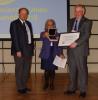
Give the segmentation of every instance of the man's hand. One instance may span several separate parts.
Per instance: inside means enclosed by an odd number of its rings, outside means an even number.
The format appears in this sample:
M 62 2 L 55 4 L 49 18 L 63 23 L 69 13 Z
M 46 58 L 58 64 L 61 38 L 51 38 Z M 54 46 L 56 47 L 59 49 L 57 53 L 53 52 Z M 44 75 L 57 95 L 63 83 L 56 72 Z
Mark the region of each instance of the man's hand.
M 71 48 L 75 48 L 77 45 L 77 43 L 76 42 L 72 43 L 69 47 Z
M 20 58 L 21 56 L 22 58 L 22 55 L 20 51 L 16 53 L 16 56 Z

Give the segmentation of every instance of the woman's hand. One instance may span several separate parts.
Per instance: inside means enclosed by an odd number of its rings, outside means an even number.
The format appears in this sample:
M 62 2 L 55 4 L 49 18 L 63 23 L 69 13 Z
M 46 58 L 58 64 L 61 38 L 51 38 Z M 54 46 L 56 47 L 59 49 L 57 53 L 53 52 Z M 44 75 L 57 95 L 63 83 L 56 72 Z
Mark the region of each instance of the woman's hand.
M 44 35 L 47 39 L 49 37 L 49 33 L 47 32 L 45 32 Z
M 66 57 L 62 54 L 60 54 L 60 57 L 63 59 Z
M 44 38 L 48 38 L 49 40 L 49 34 L 50 33 L 46 32 L 41 36 Z

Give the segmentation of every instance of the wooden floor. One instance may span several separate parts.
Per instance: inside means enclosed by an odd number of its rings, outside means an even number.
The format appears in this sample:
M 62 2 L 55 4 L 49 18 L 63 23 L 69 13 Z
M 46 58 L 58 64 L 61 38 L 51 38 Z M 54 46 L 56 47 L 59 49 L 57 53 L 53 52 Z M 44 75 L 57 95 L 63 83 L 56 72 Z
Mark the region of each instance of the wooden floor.
M 98 100 L 98 74 L 89 74 L 89 78 L 88 87 L 87 97 L 85 98 L 80 98 L 79 96 L 79 92 L 78 92 L 74 95 L 70 96 L 66 95 L 64 95 L 64 91 L 67 87 L 68 81 L 68 74 L 56 74 L 55 83 L 55 90 L 52 91 L 48 89 L 47 91 L 43 91 L 42 87 L 43 85 L 43 75 L 41 74 L 37 74 L 35 77 L 34 73 L 31 77 L 29 81 L 29 87 L 31 87 L 32 91 L 31 93 L 23 95 L 21 95 L 18 93 L 17 93 L 16 89 L 15 78 L 13 74 L 8 74 L 6 75 L 0 75 L 0 100 L 79 100 L 83 99 L 88 100 Z

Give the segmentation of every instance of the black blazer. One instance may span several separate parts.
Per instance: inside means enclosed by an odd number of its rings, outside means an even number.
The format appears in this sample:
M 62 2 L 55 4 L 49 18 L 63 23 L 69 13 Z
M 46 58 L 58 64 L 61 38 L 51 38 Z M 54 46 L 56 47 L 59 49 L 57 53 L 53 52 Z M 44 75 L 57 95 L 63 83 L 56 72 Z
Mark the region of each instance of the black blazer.
M 26 21 L 26 23 L 30 29 L 31 37 L 31 44 L 28 44 L 28 40 L 27 33 L 24 28 L 20 20 L 18 19 L 13 21 L 12 21 L 10 25 L 10 31 L 12 43 L 11 48 L 11 54 L 14 55 L 15 55 L 17 51 L 20 51 L 21 52 L 23 56 L 29 57 L 34 55 L 33 49 L 34 51 L 34 45 L 33 32 L 31 23 L 28 21 Z
M 92 21 L 87 18 L 83 16 L 80 21 L 79 25 L 78 30 L 80 33 L 79 39 L 75 41 L 77 42 L 76 43 L 79 45 L 77 47 L 73 49 L 69 48 L 68 47 L 68 52 L 70 51 L 74 52 L 72 51 L 76 52 L 76 54 L 80 52 L 80 54 L 84 56 L 88 56 L 89 52 L 89 37 L 91 33 L 92 25 Z M 68 26 L 68 32 L 72 32 L 70 31 L 72 30 L 75 19 L 76 18 L 73 18 L 69 21 Z

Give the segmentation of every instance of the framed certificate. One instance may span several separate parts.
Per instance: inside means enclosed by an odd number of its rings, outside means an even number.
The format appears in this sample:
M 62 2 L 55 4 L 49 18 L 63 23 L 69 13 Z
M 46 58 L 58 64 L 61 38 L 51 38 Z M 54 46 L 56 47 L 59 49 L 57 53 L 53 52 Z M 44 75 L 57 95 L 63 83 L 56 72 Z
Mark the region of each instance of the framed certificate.
M 60 34 L 60 37 L 58 46 L 68 46 L 72 44 L 74 42 L 79 38 L 80 32 L 74 32 L 70 33 L 66 33 Z

